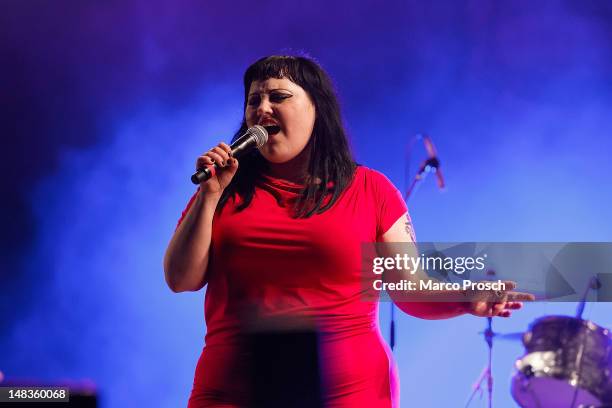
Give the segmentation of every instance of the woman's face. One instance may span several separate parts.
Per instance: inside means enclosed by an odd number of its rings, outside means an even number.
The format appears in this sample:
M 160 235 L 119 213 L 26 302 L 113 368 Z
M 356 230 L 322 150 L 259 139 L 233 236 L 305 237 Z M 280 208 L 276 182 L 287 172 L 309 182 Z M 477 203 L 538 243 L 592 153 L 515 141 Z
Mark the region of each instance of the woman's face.
M 315 107 L 310 97 L 303 88 L 286 78 L 271 78 L 263 81 L 253 81 L 250 86 L 245 113 L 246 122 L 248 127 L 256 125 L 269 126 L 278 126 L 280 131 L 270 135 L 267 143 L 259 149 L 264 158 L 273 163 L 284 163 L 294 158 L 302 152 L 310 139 L 313 130 L 315 119 Z

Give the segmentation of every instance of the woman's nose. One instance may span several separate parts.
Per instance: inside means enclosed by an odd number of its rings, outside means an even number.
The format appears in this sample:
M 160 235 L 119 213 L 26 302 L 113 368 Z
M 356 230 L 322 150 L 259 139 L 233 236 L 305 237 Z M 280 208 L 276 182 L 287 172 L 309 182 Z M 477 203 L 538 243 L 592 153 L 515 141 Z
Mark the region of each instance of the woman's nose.
M 261 117 L 266 114 L 271 114 L 272 112 L 272 108 L 270 102 L 267 98 L 262 98 L 258 106 L 257 110 L 257 114 L 260 118 Z

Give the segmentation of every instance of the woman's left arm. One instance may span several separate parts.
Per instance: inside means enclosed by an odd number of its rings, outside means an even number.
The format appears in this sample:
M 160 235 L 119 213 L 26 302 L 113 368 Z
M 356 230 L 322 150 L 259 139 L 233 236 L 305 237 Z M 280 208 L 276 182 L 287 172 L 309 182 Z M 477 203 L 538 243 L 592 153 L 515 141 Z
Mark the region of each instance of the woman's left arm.
M 474 291 L 450 293 L 425 291 L 414 291 L 415 298 L 425 300 L 413 301 L 406 301 L 392 291 L 389 294 L 397 306 L 406 313 L 424 319 L 445 319 L 469 313 L 480 317 L 509 317 L 512 310 L 520 309 L 523 305 L 519 300 L 533 300 L 533 296 L 529 294 L 510 291 L 517 286 L 512 282 L 507 282 L 506 292 L 496 293 L 489 291 Z M 417 248 L 413 245 L 416 240 L 413 226 L 408 213 L 404 213 L 381 237 L 382 243 L 406 243 L 407 249 Z M 385 272 L 384 280 L 392 282 L 402 279 L 410 280 L 418 284 L 417 280 L 424 277 L 422 272 L 412 275 L 405 271 L 392 270 Z M 440 301 L 452 297 L 457 298 L 457 296 L 464 296 L 466 300 L 461 302 L 453 301 Z

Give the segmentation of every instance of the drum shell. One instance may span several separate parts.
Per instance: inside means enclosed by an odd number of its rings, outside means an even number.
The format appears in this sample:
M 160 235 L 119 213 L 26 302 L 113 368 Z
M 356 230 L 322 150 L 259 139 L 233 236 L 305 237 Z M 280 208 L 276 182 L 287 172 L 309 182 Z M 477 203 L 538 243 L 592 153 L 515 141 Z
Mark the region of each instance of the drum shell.
M 589 394 L 602 403 L 612 403 L 612 336 L 608 330 L 599 326 L 592 322 L 567 316 L 546 316 L 535 321 L 530 325 L 530 329 L 523 337 L 523 341 L 526 351 L 525 355 L 518 360 L 516 364 L 521 383 L 556 379 L 559 386 L 577 388 L 581 390 L 581 394 Z M 540 396 L 540 400 L 545 400 L 547 396 Z M 515 394 L 516 401 L 521 403 Z M 513 395 L 515 390 L 513 384 Z

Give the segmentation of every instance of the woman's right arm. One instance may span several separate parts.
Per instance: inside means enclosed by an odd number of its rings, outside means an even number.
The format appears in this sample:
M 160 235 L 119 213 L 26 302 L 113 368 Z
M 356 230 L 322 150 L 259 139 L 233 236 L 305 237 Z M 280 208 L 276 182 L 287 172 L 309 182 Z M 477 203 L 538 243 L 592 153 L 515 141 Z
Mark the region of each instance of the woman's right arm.
M 220 168 L 215 176 L 200 184 L 200 188 L 196 196 L 182 221 L 177 228 L 169 244 L 164 257 L 164 270 L 166 283 L 173 292 L 196 291 L 202 288 L 207 282 L 206 275 L 210 251 L 213 217 L 222 193 L 236 173 L 238 166 L 237 160 L 230 157 L 231 150 L 227 144 L 221 142 L 218 146 L 198 158 L 196 165 L 197 169 L 216 163 Z

